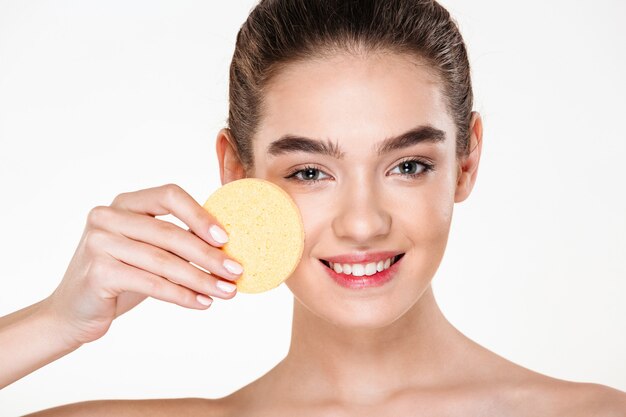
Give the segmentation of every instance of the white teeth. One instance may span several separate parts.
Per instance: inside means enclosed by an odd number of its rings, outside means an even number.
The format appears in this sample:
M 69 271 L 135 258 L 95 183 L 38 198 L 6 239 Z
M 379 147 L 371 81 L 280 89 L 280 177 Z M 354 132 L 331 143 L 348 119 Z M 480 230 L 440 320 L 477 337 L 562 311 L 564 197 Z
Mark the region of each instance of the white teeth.
M 368 263 L 365 267 L 365 274 L 369 276 L 375 274 L 377 271 L 377 263 L 373 262 L 375 263 Z
M 364 265 L 360 264 L 355 264 L 353 265 L 352 266 L 352 275 L 355 276 L 361 276 L 365 275 L 365 269 Z
M 335 263 L 329 262 L 330 268 L 336 272 L 356 276 L 361 276 L 365 275 L 369 276 L 387 269 L 391 266 L 393 258 L 389 258 L 384 261 L 373 262 L 366 264 L 345 264 Z

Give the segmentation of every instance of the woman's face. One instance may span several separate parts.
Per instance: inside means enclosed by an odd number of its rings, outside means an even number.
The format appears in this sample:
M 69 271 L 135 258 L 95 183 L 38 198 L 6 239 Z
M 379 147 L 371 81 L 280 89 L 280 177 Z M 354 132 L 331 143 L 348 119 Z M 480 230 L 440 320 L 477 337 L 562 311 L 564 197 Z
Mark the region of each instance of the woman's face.
M 341 326 L 373 328 L 390 324 L 410 308 L 428 287 L 441 261 L 447 241 L 453 209 L 458 166 L 455 156 L 455 127 L 445 107 L 439 84 L 431 74 L 408 57 L 396 54 L 381 54 L 362 57 L 345 55 L 291 64 L 277 74 L 267 89 L 261 123 L 254 139 L 255 170 L 252 176 L 272 181 L 289 193 L 301 211 L 306 237 L 301 262 L 286 284 L 301 303 L 318 316 Z M 322 260 L 340 255 L 367 254 L 378 252 L 404 253 L 393 279 L 380 286 L 342 287 L 330 277 Z M 433 129 L 421 133 L 426 126 Z

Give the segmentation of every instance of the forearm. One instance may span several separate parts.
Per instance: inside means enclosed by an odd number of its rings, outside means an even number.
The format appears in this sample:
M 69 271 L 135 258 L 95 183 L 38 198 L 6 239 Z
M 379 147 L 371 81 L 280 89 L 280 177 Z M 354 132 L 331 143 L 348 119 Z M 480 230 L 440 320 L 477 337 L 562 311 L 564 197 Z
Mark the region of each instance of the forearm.
M 0 365 L 0 389 L 1 389 L 53 361 L 77 349 L 79 345 L 70 345 L 61 337 L 62 333 L 53 317 L 45 311 L 45 300 L 0 318 Z

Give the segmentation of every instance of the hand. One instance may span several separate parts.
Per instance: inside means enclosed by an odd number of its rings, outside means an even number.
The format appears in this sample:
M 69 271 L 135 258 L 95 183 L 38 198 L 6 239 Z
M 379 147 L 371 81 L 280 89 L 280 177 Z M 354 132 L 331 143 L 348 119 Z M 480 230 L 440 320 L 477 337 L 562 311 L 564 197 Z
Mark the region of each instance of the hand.
M 136 306 L 148 296 L 192 309 L 207 309 L 214 296 L 230 300 L 235 294 L 234 282 L 242 272 L 231 273 L 223 266 L 228 257 L 218 248 L 224 244 L 210 235 L 210 229 L 219 223 L 182 188 L 174 184 L 163 186 L 119 194 L 109 206 L 97 206 L 90 211 L 82 237 L 61 282 L 52 295 L 45 300 L 48 312 L 57 320 L 61 320 L 68 343 L 78 345 L 98 339 L 106 333 L 115 318 Z M 171 213 L 190 227 L 185 230 L 172 223 L 154 218 Z M 207 270 L 210 274 L 194 266 L 190 262 Z M 236 261 L 230 260 L 230 266 L 237 266 Z

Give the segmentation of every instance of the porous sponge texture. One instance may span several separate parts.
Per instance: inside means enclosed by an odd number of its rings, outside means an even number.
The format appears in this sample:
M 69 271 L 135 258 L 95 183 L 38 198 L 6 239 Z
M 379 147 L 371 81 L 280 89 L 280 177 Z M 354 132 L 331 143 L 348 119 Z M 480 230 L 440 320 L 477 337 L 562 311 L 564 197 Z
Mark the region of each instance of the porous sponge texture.
M 280 187 L 268 181 L 256 178 L 245 178 L 228 183 L 215 191 L 202 206 L 222 224 L 229 236 L 229 241 L 221 248 L 225 253 L 243 266 L 244 272 L 236 282 L 238 292 L 247 293 L 260 293 L 276 287 L 288 278 L 296 268 L 301 258 L 304 247 L 305 234 L 300 212 L 292 198 Z

